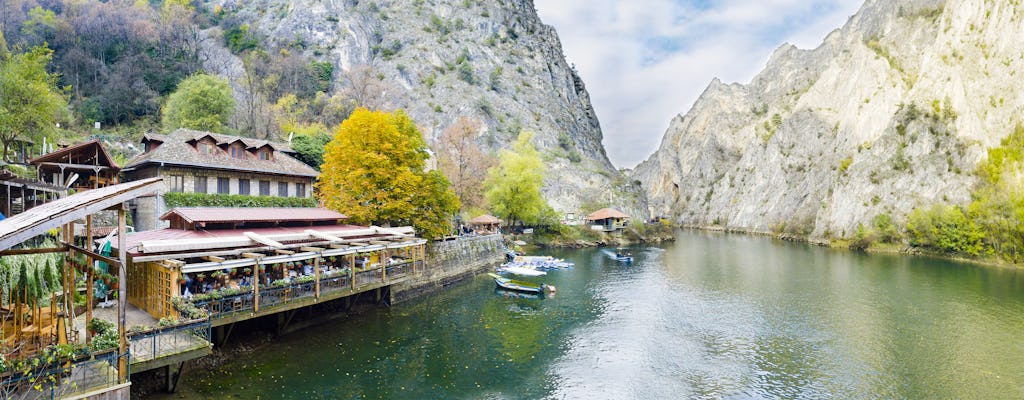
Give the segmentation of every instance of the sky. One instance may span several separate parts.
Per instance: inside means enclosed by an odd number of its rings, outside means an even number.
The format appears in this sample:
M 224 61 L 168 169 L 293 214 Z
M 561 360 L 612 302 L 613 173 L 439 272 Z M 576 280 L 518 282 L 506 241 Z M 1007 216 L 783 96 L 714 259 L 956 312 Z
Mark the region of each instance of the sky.
M 568 62 L 576 67 L 585 84 L 602 127 L 605 148 L 613 164 L 620 168 L 631 168 L 650 156 L 658 147 L 671 119 L 680 114 L 685 114 L 712 80 L 716 77 L 727 83 L 735 82 L 748 83 L 765 65 L 772 52 L 785 42 L 804 49 L 816 48 L 832 30 L 840 28 L 861 6 L 863 0 L 533 0 L 543 22 L 556 27 Z

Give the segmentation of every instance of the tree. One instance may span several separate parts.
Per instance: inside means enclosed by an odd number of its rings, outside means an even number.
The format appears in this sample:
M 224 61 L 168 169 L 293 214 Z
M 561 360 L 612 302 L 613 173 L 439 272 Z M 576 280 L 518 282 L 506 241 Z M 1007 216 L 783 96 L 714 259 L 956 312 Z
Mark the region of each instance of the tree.
M 8 160 L 8 152 L 10 144 L 19 137 L 37 141 L 56 132 L 56 125 L 61 113 L 67 109 L 67 100 L 63 89 L 57 86 L 57 75 L 46 72 L 46 67 L 51 62 L 52 51 L 44 46 L 40 46 L 20 54 L 8 54 L 6 48 L 1 52 L 0 61 L 0 140 L 3 146 L 3 159 Z
M 291 143 L 291 147 L 296 153 L 296 158 L 306 164 L 318 170 L 319 170 L 324 161 L 324 153 L 326 145 L 332 140 L 331 136 L 324 132 L 317 132 L 309 134 L 301 134 L 295 135 Z
M 176 91 L 169 96 L 163 111 L 163 123 L 166 129 L 171 130 L 178 128 L 185 128 L 215 132 L 222 132 L 226 127 L 227 123 L 235 108 L 235 102 L 229 85 L 226 79 L 204 74 L 198 74 L 190 77 L 181 82 Z
M 481 127 L 480 120 L 462 117 L 442 133 L 441 144 L 439 150 L 439 165 L 441 169 L 451 181 L 456 194 L 465 206 L 480 207 L 484 206 L 483 183 L 487 170 L 494 164 L 493 159 L 482 151 L 474 140 Z
M 484 184 L 486 188 L 486 198 L 493 211 L 514 226 L 518 221 L 528 225 L 539 224 L 545 216 L 552 213 L 541 193 L 543 183 L 544 165 L 540 153 L 531 142 L 533 134 L 529 132 L 521 132 L 512 150 L 501 150 L 499 157 L 499 166 L 490 169 Z
M 450 219 L 461 206 L 443 175 L 436 172 L 426 172 L 427 147 L 418 129 L 403 111 L 388 113 L 358 108 L 341 124 L 325 151 L 321 174 L 316 185 L 320 196 L 327 207 L 346 214 L 356 223 L 365 224 L 413 225 L 422 236 L 430 238 L 441 237 L 450 230 Z

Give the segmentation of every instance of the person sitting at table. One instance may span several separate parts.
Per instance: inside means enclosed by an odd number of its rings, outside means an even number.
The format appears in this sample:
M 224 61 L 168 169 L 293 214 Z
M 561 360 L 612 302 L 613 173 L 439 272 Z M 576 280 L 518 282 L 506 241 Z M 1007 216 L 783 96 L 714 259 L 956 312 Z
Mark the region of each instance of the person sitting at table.
M 303 264 L 302 271 L 304 276 L 308 276 L 313 275 L 313 267 L 312 263 L 308 262 L 307 262 Z
M 227 282 L 226 288 L 229 289 L 238 289 L 241 287 L 240 286 L 239 282 L 235 279 L 229 279 Z

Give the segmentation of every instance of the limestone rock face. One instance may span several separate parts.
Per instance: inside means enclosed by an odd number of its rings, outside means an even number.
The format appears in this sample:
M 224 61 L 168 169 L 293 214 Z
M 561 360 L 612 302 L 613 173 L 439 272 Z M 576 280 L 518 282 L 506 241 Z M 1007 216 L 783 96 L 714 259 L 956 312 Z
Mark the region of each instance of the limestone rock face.
M 922 0 L 904 1 L 868 0 L 846 25 L 828 35 L 816 50 L 802 50 L 785 44 L 772 55 L 765 69 L 747 85 L 712 82 L 690 111 L 673 119 L 658 150 L 632 172 L 632 179 L 639 180 L 648 198 L 650 212 L 689 225 L 717 225 L 739 230 L 784 232 L 816 238 L 850 237 L 859 223 L 868 224 L 875 216 L 886 212 L 901 222 L 913 208 L 939 201 L 965 205 L 976 182 L 974 171 L 987 150 L 1012 132 L 1024 105 L 1020 82 L 1024 74 L 1024 5 L 1014 0 Z
M 627 208 L 639 213 L 642 196 L 609 161 L 603 148 L 601 128 L 582 80 L 566 62 L 556 30 L 540 21 L 531 0 L 375 0 L 222 0 L 207 4 L 245 22 L 268 39 L 284 45 L 300 37 L 308 54 L 335 65 L 335 87 L 341 91 L 353 86 L 349 75 L 367 67 L 384 82 L 378 106 L 383 109 L 404 109 L 421 129 L 435 150 L 442 132 L 462 116 L 479 119 L 482 123 L 476 142 L 488 150 L 508 149 L 521 130 L 535 132 L 535 143 L 544 155 L 548 170 L 544 190 L 550 204 L 560 211 L 581 213 L 580 205 L 595 195 L 606 196 L 609 189 L 622 193 L 617 197 L 628 199 Z M 207 68 L 237 80 L 241 77 L 240 61 L 219 44 L 207 45 Z M 209 42 L 215 42 L 220 33 L 206 32 L 213 38 Z

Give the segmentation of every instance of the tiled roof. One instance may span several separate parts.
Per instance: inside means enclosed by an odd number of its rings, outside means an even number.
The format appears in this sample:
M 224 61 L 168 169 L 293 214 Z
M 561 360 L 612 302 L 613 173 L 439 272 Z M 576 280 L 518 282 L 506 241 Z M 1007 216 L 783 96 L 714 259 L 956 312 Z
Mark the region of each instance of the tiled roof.
M 191 167 L 218 169 L 308 177 L 316 177 L 319 172 L 287 154 L 293 152 L 287 144 L 256 139 L 183 129 L 179 129 L 167 135 L 147 134 L 142 141 L 156 141 L 163 142 L 159 146 L 128 161 L 124 169 L 128 170 L 137 168 L 150 163 L 159 163 Z M 240 142 L 248 149 L 257 149 L 268 146 L 276 150 L 272 160 L 261 160 L 256 155 L 246 152 L 245 158 L 234 158 L 220 146 Z M 194 142 L 207 136 L 211 138 L 219 145 L 213 154 L 202 154 L 193 146 Z
M 609 208 L 605 208 L 592 213 L 587 216 L 586 220 L 591 221 L 602 220 L 610 218 L 629 218 L 628 216 L 620 211 L 613 209 Z
M 349 217 L 332 210 L 321 208 L 276 208 L 272 207 L 248 208 L 213 207 L 177 207 L 160 217 L 161 220 L 168 220 L 175 214 L 190 223 L 247 222 L 335 222 Z

